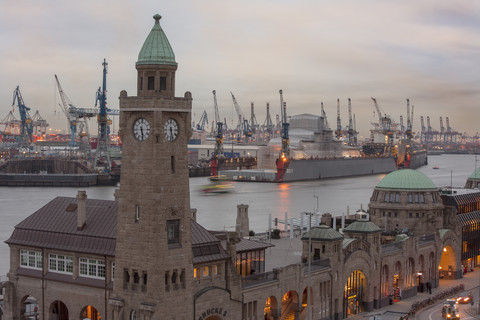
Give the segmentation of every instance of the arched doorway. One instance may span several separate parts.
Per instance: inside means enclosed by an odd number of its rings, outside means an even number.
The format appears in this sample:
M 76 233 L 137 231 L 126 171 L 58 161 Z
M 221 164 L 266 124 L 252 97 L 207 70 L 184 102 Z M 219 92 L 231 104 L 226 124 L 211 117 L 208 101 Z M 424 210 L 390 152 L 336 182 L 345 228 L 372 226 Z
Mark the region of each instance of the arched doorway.
M 295 317 L 295 313 L 300 310 L 299 309 L 299 297 L 297 292 L 293 291 L 287 291 L 282 298 L 281 305 L 281 316 L 284 318 L 289 316 L 291 317 Z
M 366 278 L 364 274 L 361 270 L 355 270 L 349 276 L 345 285 L 344 298 L 343 318 L 353 315 L 357 314 L 364 311 L 364 299 L 366 296 L 367 282 Z
M 442 279 L 455 279 L 456 265 L 456 261 L 454 249 L 450 246 L 448 245 L 443 248 L 439 266 L 439 278 Z
M 91 320 L 101 320 L 101 318 L 100 314 L 97 310 L 97 309 L 90 305 L 88 305 L 82 309 L 81 315 L 81 319 L 84 320 L 88 319 Z
M 401 287 L 400 289 L 402 278 L 402 266 L 400 262 L 401 261 L 397 261 L 394 266 L 393 277 L 393 283 L 392 285 L 393 291 L 391 299 L 393 299 L 393 301 L 399 301 L 401 294 Z
M 278 306 L 277 299 L 273 296 L 269 296 L 271 297 L 268 297 L 265 303 L 264 310 L 264 319 L 268 320 L 276 318 L 275 317 L 277 312 Z
M 36 298 L 30 295 L 26 295 L 21 301 L 21 314 L 20 318 L 21 320 L 30 319 L 36 319 L 40 317 L 40 313 L 38 303 Z
M 301 312 L 306 316 L 307 312 L 307 307 L 309 303 L 310 307 L 310 312 L 312 315 L 313 311 L 312 307 L 313 305 L 313 289 L 310 287 L 309 293 L 310 295 L 308 298 L 308 288 L 305 288 L 302 295 L 302 310 L 306 310 Z
M 69 318 L 68 314 L 68 310 L 66 306 L 62 301 L 58 300 L 56 300 L 50 305 L 50 309 L 51 319 L 54 320 L 68 320 Z

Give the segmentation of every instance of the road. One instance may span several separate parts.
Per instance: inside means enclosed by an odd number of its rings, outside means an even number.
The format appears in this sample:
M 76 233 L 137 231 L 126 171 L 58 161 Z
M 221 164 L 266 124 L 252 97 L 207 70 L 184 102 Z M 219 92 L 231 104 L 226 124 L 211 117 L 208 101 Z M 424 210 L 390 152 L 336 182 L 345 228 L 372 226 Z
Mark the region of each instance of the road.
M 428 308 L 422 310 L 418 312 L 415 316 L 415 320 L 442 320 L 442 309 L 444 300 Z M 479 315 L 476 314 L 477 308 L 477 304 L 475 304 L 475 310 L 469 310 L 473 307 L 469 304 L 459 304 L 458 307 L 460 316 L 460 320 L 468 320 L 479 319 Z M 474 293 L 474 301 L 478 301 L 478 290 L 474 289 L 472 292 Z M 460 293 L 454 297 L 456 297 L 464 293 Z

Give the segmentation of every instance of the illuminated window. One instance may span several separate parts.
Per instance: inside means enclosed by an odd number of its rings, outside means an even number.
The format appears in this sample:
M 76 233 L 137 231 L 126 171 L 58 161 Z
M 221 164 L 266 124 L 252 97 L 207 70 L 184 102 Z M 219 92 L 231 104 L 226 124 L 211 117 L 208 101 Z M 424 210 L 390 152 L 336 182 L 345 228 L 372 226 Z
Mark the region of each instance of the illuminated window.
M 209 268 L 210 267 L 207 266 L 203 267 L 203 274 L 202 272 L 203 277 L 208 277 L 210 273 L 209 272 Z
M 194 268 L 193 272 L 194 278 L 194 279 L 198 279 L 199 277 L 199 268 Z
M 214 275 L 218 275 L 218 269 L 217 265 L 214 265 L 212 268 L 212 274 Z

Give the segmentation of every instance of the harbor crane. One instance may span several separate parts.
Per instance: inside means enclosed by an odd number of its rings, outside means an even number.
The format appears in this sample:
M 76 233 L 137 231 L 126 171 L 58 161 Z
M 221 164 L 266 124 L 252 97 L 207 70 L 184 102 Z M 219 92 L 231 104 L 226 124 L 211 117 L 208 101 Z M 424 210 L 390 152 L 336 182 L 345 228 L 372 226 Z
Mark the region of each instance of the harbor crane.
M 281 148 L 280 155 L 276 162 L 277 168 L 276 181 L 283 181 L 284 175 L 288 166 L 289 162 L 288 157 L 289 159 L 289 124 L 287 121 L 286 103 L 283 100 L 283 90 L 279 90 L 280 97 L 281 117 L 281 122 L 282 127 L 281 134 L 281 138 L 282 144 Z
M 321 103 L 321 115 L 323 118 L 323 123 L 325 127 L 325 128 L 329 128 L 329 126 L 326 113 L 324 109 L 324 105 L 322 101 Z
M 112 167 L 110 156 L 109 148 L 110 144 L 109 133 L 109 125 L 112 123 L 110 119 L 108 119 L 107 112 L 107 92 L 106 83 L 107 68 L 108 64 L 105 59 L 102 64 L 103 68 L 103 79 L 102 86 L 97 90 L 95 107 L 99 106 L 99 113 L 97 114 L 98 130 L 98 141 L 95 156 L 94 169 L 100 168 L 98 167 L 103 166 L 105 171 L 110 172 Z
M 251 111 L 249 124 L 249 128 L 251 132 L 252 135 L 257 133 L 259 130 L 259 125 L 256 119 L 255 113 L 254 110 L 254 102 L 251 102 Z
M 343 132 L 341 123 L 340 112 L 340 103 L 338 98 L 337 100 L 337 128 L 335 132 L 335 135 L 338 140 L 341 140 L 343 137 Z
M 232 97 L 233 102 L 238 118 L 238 122 L 236 132 L 237 130 L 237 142 L 241 142 L 242 140 L 242 134 L 245 138 L 246 141 L 252 134 L 251 130 L 250 130 L 248 121 L 245 117 L 243 112 L 238 103 L 235 97 L 232 92 L 230 92 Z
M 206 112 L 205 109 L 196 127 L 196 129 L 200 131 L 204 131 L 205 129 L 205 125 L 208 124 L 208 117 Z
M 25 105 L 23 98 L 20 91 L 19 87 L 18 85 L 14 91 L 12 107 L 14 109 L 16 101 L 17 103 L 17 107 L 19 111 L 21 124 L 20 129 L 20 141 L 19 145 L 21 149 L 22 148 L 29 149 L 31 144 L 33 141 L 33 128 L 32 119 L 29 114 L 30 108 Z
M 78 146 L 80 151 L 86 155 L 90 153 L 91 149 L 90 140 L 90 136 L 88 128 L 88 119 L 95 116 L 95 112 L 89 112 L 86 110 L 75 107 L 70 101 L 66 95 L 58 79 L 57 75 L 55 75 L 56 82 L 59 93 L 62 103 L 60 104 L 61 108 L 65 115 L 67 119 L 70 136 L 69 147 L 76 147 Z M 79 145 L 76 144 L 79 139 Z
M 275 129 L 275 125 L 273 124 L 270 112 L 270 107 L 268 101 L 266 104 L 266 115 L 265 120 L 262 126 L 263 138 L 263 140 L 269 140 L 274 134 Z
M 395 155 L 393 144 L 394 131 L 392 127 L 392 121 L 390 117 L 384 114 L 382 116 L 382 113 L 378 104 L 375 98 L 371 96 L 371 98 L 374 103 L 375 108 L 376 108 L 379 120 L 379 123 L 382 129 L 382 133 L 384 134 L 386 141 L 385 139 L 386 144 L 385 145 L 384 154 L 389 156 L 394 155 Z
M 220 163 L 224 159 L 223 142 L 223 122 L 220 121 L 220 119 L 217 101 L 216 95 L 216 91 L 214 90 L 212 91 L 213 95 L 215 116 L 216 134 L 215 139 L 216 137 L 216 142 L 214 151 L 211 157 L 211 169 L 210 176 L 218 176 L 218 167 Z
M 352 111 L 351 104 L 351 100 L 352 99 L 348 98 L 348 113 L 349 117 L 348 134 L 348 145 L 350 146 L 354 146 L 356 145 L 355 140 L 355 131 L 353 125 Z
M 440 127 L 439 140 L 445 142 L 446 135 L 445 134 L 445 128 L 443 123 L 443 119 L 440 115 L 439 119 L 440 123 Z
M 424 117 L 422 116 L 420 117 L 421 125 L 421 130 L 420 141 L 421 143 L 425 143 L 426 141 L 426 128 L 424 122 Z

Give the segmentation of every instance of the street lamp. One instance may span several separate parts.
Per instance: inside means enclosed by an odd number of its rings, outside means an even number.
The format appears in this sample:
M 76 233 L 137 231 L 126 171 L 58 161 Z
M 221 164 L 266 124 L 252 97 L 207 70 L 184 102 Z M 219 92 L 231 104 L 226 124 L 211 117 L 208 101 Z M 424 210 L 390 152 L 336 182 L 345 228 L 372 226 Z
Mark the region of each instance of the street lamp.
M 311 211 L 310 213 L 306 212 L 305 214 L 309 216 L 309 233 L 308 252 L 308 266 L 307 295 L 307 320 L 311 320 L 310 311 L 310 285 L 311 265 L 311 232 L 312 234 L 311 225 L 311 217 L 313 214 Z

